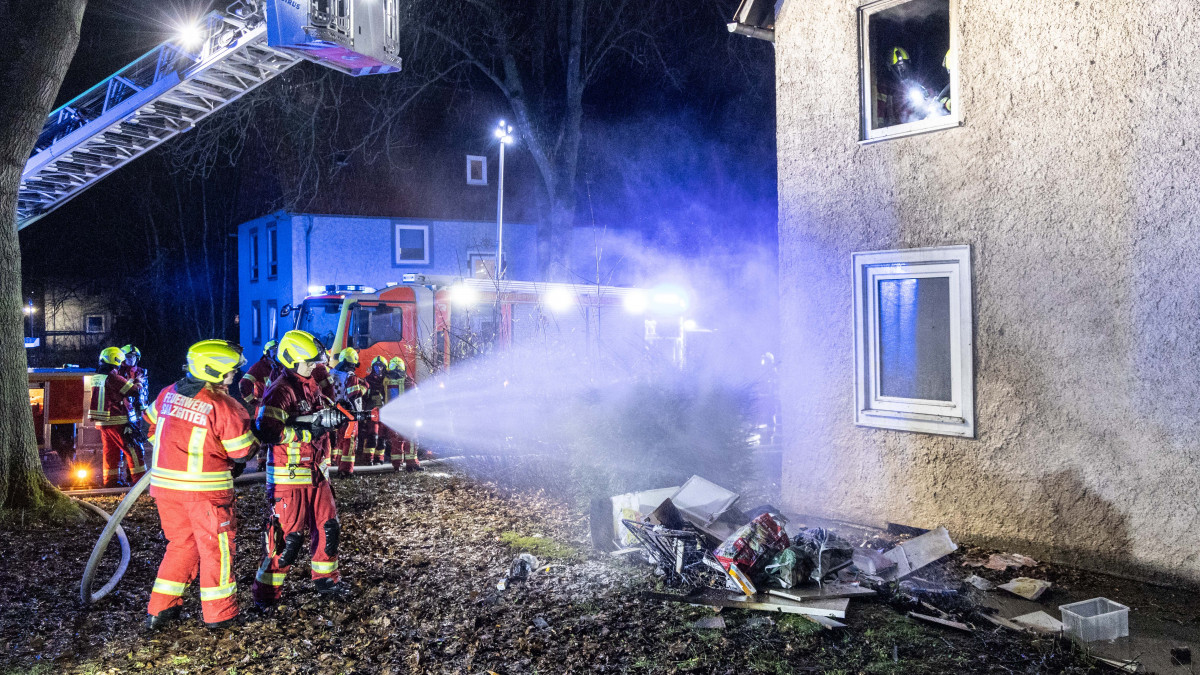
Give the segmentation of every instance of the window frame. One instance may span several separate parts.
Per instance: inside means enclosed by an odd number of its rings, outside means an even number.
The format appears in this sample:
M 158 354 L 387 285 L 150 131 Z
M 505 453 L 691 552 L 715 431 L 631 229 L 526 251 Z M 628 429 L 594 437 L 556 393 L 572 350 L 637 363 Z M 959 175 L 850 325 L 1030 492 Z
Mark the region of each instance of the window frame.
M 969 245 L 958 245 L 883 251 L 857 252 L 852 254 L 854 281 L 855 409 L 855 424 L 860 426 L 975 438 L 973 353 L 973 319 L 971 250 Z M 951 397 L 950 402 L 885 396 L 881 395 L 880 371 L 879 280 L 938 277 L 949 278 Z
M 257 345 L 262 343 L 262 316 L 260 302 L 257 300 L 251 300 L 251 343 Z
M 98 315 L 85 315 L 84 320 L 84 330 L 85 334 L 102 334 L 106 332 L 107 324 L 106 316 L 102 314 Z M 91 330 L 90 323 L 92 319 L 100 319 L 100 328 L 97 330 Z
M 392 222 L 392 267 L 405 267 L 421 265 L 429 265 L 431 261 L 431 253 L 430 249 L 431 235 L 429 226 L 409 223 Z M 400 230 L 420 230 L 423 234 L 423 260 L 404 260 L 400 258 L 399 238 L 398 234 Z
M 266 302 L 267 331 L 266 334 L 268 340 L 278 340 L 278 326 L 279 314 L 277 300 L 271 299 Z
M 278 229 L 275 225 L 267 228 L 268 268 L 268 279 L 271 280 L 278 278 L 279 258 Z
M 250 243 L 249 248 L 249 282 L 254 283 L 259 282 L 260 274 L 259 256 L 260 250 L 259 235 L 258 228 L 249 230 Z
M 487 157 L 478 155 L 466 155 L 466 179 L 467 185 L 476 186 L 484 186 L 488 185 Z M 482 179 L 478 180 L 472 178 L 471 171 L 471 164 L 476 161 L 480 162 L 482 170 Z
M 871 113 L 874 102 L 870 89 L 871 68 L 869 30 L 870 16 L 914 0 L 877 0 L 858 6 L 858 22 L 860 93 L 860 145 L 866 145 L 888 140 L 959 127 L 963 125 L 960 95 L 961 89 L 958 60 L 960 41 L 958 26 L 958 0 L 949 0 L 949 30 L 950 45 L 949 50 L 950 94 L 953 104 L 949 115 L 890 126 L 875 130 L 871 130 Z
M 470 278 L 485 279 L 495 279 L 495 266 L 496 252 L 473 251 L 468 253 L 468 270 Z M 484 261 L 485 269 L 487 260 L 493 261 L 493 273 L 483 277 L 476 276 L 475 265 L 477 261 Z

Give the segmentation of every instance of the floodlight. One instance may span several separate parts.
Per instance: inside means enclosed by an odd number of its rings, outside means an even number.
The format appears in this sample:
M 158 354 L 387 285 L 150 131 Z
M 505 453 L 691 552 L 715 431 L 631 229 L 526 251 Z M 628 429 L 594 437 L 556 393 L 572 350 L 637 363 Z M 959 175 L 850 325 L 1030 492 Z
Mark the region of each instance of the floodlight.
M 549 290 L 545 295 L 544 302 L 552 311 L 560 312 L 570 308 L 574 303 L 575 299 L 571 292 L 565 288 L 557 287 Z

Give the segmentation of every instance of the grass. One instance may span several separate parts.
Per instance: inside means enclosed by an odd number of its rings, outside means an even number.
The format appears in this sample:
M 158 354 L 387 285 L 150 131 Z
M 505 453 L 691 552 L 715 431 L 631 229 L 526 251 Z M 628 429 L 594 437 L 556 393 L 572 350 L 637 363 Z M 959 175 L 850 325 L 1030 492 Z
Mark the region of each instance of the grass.
M 514 551 L 531 553 L 540 560 L 549 559 L 576 561 L 582 558 L 579 551 L 573 547 L 543 536 L 526 536 L 514 531 L 509 530 L 500 533 L 499 539 Z

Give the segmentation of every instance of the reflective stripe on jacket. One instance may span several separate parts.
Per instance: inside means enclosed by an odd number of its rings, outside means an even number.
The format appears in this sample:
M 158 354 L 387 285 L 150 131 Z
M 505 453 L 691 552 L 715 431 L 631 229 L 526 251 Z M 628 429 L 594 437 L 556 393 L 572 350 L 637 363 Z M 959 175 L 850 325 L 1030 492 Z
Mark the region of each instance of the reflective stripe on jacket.
M 112 372 L 106 374 L 98 373 L 91 376 L 91 395 L 87 419 L 94 422 L 96 426 L 114 426 L 128 424 L 128 409 L 125 399 L 129 396 L 136 396 L 140 390 L 137 384 Z

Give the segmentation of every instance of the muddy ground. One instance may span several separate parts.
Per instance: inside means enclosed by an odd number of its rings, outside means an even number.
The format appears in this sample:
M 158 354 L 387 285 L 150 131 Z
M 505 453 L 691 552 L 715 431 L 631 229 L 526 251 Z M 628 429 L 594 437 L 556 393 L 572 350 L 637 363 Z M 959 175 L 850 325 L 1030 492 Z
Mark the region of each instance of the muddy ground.
M 353 589 L 352 600 L 340 603 L 315 596 L 304 561 L 295 567 L 285 586 L 285 604 L 277 614 L 264 618 L 250 609 L 249 586 L 259 558 L 263 513 L 263 487 L 240 488 L 237 569 L 245 624 L 235 629 L 211 631 L 201 626 L 195 587 L 189 592 L 181 625 L 152 634 L 142 628 L 147 597 L 164 545 L 152 500 L 144 497 L 125 521 L 135 557 L 117 592 L 92 609 L 81 609 L 77 601 L 80 574 L 101 525 L 95 518 L 73 528 L 10 524 L 0 540 L 0 673 L 24 673 L 518 673 L 1078 673 L 1107 671 L 1064 640 L 1011 632 L 983 624 L 970 634 L 906 619 L 903 600 L 853 600 L 843 630 L 825 631 L 797 617 L 724 610 L 725 629 L 696 629 L 695 621 L 715 615 L 711 609 L 644 599 L 640 594 L 656 585 L 647 567 L 590 551 L 586 514 L 569 500 L 540 491 L 503 489 L 452 470 L 438 469 L 415 475 L 374 475 L 335 483 L 345 535 L 340 566 Z M 500 592 L 496 587 L 516 554 L 525 550 L 557 566 Z M 962 576 L 960 553 L 939 562 L 939 573 Z M 118 499 L 94 498 L 94 503 L 111 512 Z M 115 567 L 115 542 L 107 565 Z

